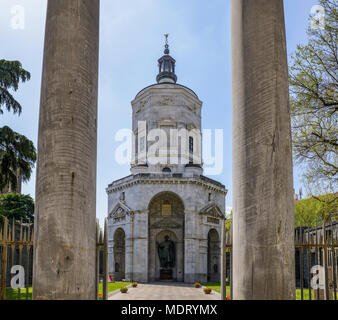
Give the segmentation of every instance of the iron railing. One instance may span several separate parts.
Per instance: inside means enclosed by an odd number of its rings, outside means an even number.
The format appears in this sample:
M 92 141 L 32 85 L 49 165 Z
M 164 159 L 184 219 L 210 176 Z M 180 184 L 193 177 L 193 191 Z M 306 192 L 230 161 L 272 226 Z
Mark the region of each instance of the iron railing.
M 23 299 L 28 300 L 32 299 L 32 286 L 33 264 L 33 239 L 34 241 L 33 225 L 14 220 L 10 221 L 5 217 L 0 223 L 0 255 L 1 259 L 0 270 L 0 300 L 21 300 Z M 105 219 L 104 228 L 103 232 L 97 221 L 96 242 L 96 295 L 97 299 L 108 300 L 108 250 L 107 219 Z M 13 266 L 21 266 L 21 273 L 23 269 L 25 279 L 24 288 L 13 289 L 12 280 L 15 275 L 10 272 L 17 269 Z M 102 290 L 100 290 L 100 283 L 102 283 Z
M 337 282 L 338 274 L 338 221 L 327 225 L 314 228 L 299 227 L 295 229 L 295 278 L 298 300 L 337 300 L 338 290 Z M 0 255 L 1 259 L 0 270 L 0 300 L 9 299 L 31 299 L 32 293 L 33 243 L 34 236 L 33 225 L 14 220 L 10 221 L 5 218 L 0 225 Z M 108 236 L 107 219 L 105 219 L 103 231 L 97 221 L 96 242 L 96 298 L 108 300 Z M 232 267 L 232 238 L 230 228 L 225 233 L 223 248 L 225 252 L 224 267 L 226 271 L 225 279 L 229 289 L 230 298 L 233 299 L 233 289 L 232 278 L 235 271 Z M 14 266 L 21 265 L 24 269 L 24 288 L 13 289 L 11 281 L 15 275 L 11 273 Z M 102 294 L 100 289 L 102 282 Z
M 105 219 L 104 226 L 104 231 L 100 228 L 98 220 L 97 223 L 97 228 L 96 237 L 97 241 L 96 256 L 96 295 L 97 299 L 101 299 L 101 295 L 103 300 L 108 300 L 108 232 L 107 219 Z M 100 281 L 102 284 L 102 295 L 99 290 L 100 286 Z
M 332 223 L 313 228 L 305 227 L 299 227 L 295 229 L 295 269 L 296 297 L 300 300 L 337 300 L 338 290 L 338 285 L 337 281 L 338 277 L 338 222 L 332 222 Z M 230 298 L 233 299 L 233 295 L 232 274 L 237 271 L 232 269 L 232 244 L 231 227 L 225 232 L 224 244 L 225 256 L 224 262 L 226 273 L 225 281 L 230 289 Z
M 33 262 L 33 245 L 34 233 L 32 224 L 25 223 L 13 220 L 10 221 L 6 217 L 0 226 L 0 254 L 1 258 L 0 275 L 0 300 L 11 299 L 27 299 L 25 300 L 31 299 L 32 291 L 31 293 Z M 17 289 L 13 289 L 13 285 L 11 285 L 12 280 L 17 272 L 24 272 L 24 290 L 22 287 Z M 21 267 L 21 270 L 14 267 L 16 266 Z M 15 274 L 11 274 L 13 270 Z

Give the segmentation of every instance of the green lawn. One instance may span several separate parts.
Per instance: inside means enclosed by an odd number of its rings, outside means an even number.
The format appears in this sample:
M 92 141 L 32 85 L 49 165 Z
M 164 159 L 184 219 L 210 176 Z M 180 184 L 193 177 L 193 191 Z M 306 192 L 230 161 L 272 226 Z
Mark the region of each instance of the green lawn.
M 112 292 L 121 288 L 127 286 L 131 284 L 131 282 L 116 282 L 112 283 L 108 283 L 108 292 Z M 218 283 L 202 283 L 202 285 L 211 288 L 211 289 L 220 293 L 220 284 Z M 309 300 L 309 290 L 304 288 L 303 293 L 303 300 Z M 26 289 L 21 289 L 20 294 L 20 300 L 26 300 Z M 14 300 L 18 300 L 18 289 L 14 290 L 13 291 L 12 299 Z M 297 288 L 296 291 L 296 300 L 301 300 L 301 290 Z M 7 288 L 6 293 L 6 300 L 11 300 L 10 296 L 11 288 Z M 99 290 L 100 298 L 102 301 L 102 292 L 103 286 L 101 282 L 99 285 Z M 32 300 L 32 287 L 29 287 L 28 300 Z M 227 283 L 226 293 L 227 294 L 225 295 L 230 297 L 230 288 L 229 283 Z M 314 291 L 312 288 L 311 295 L 311 299 L 314 300 Z
M 203 283 L 202 285 L 210 288 L 218 292 L 220 292 L 220 284 L 218 283 Z M 303 289 L 303 300 L 309 300 L 309 290 L 307 289 Z M 296 288 L 296 300 L 301 300 L 301 289 Z M 230 287 L 228 283 L 227 282 L 226 295 L 229 296 L 230 296 Z M 312 288 L 311 293 L 311 299 L 314 300 L 314 292 Z
M 112 283 L 108 283 L 108 292 L 112 292 L 113 291 L 118 290 L 122 287 L 127 286 L 131 284 L 131 282 L 116 282 Z M 20 294 L 20 300 L 26 300 L 26 289 L 21 289 Z M 10 300 L 11 298 L 11 288 L 7 288 L 6 291 L 6 300 Z M 13 290 L 12 300 L 18 300 L 18 291 L 17 289 Z M 103 285 L 101 282 L 99 285 L 99 294 L 101 294 L 100 299 L 102 299 Z M 32 300 L 32 287 L 29 287 L 28 300 Z
M 12 298 L 12 300 L 26 300 L 26 288 L 20 290 L 20 299 L 18 299 L 18 289 L 13 289 Z M 6 288 L 6 300 L 11 300 L 11 288 Z M 29 287 L 28 300 L 31 300 L 32 298 L 32 287 Z
M 303 300 L 309 300 L 309 290 L 307 289 L 303 289 Z M 301 300 L 301 289 L 296 289 L 296 300 Z M 311 300 L 314 300 L 314 291 L 315 290 L 311 289 Z
M 220 293 L 220 283 L 202 283 L 202 285 Z M 227 283 L 226 292 L 226 296 L 230 297 L 230 287 L 228 281 Z
M 130 282 L 115 282 L 113 283 L 108 283 L 108 292 L 112 292 L 118 290 L 122 287 L 126 287 L 132 283 Z M 103 289 L 103 285 L 101 282 L 99 285 L 99 295 L 102 295 Z M 102 299 L 102 296 L 100 296 L 100 299 Z

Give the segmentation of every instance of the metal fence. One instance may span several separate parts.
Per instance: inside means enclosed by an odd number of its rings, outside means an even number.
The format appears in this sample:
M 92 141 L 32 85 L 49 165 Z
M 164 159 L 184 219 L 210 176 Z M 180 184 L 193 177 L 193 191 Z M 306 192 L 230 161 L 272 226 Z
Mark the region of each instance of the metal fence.
M 98 220 L 97 222 L 96 237 L 97 241 L 96 256 L 96 296 L 99 301 L 102 297 L 103 300 L 108 300 L 108 234 L 107 219 L 105 219 L 104 226 L 104 231 L 100 228 Z M 100 288 L 100 283 L 102 283 L 102 294 Z
M 337 300 L 338 292 L 338 221 L 314 228 L 304 227 L 299 227 L 295 229 L 295 272 L 296 298 L 299 300 Z M 237 271 L 232 269 L 232 244 L 231 227 L 225 232 L 224 243 L 225 252 L 226 252 L 224 261 L 226 272 L 226 281 L 231 300 L 233 296 L 232 274 Z
M 301 300 L 337 300 L 338 292 L 337 280 L 338 276 L 338 221 L 327 225 L 314 228 L 299 227 L 295 229 L 295 278 L 297 298 Z M 1 259 L 0 272 L 0 300 L 9 299 L 32 299 L 33 245 L 33 225 L 13 220 L 4 219 L 0 226 L 0 255 Z M 96 298 L 108 300 L 108 236 L 107 219 L 105 219 L 103 231 L 97 221 L 96 238 Z M 232 278 L 235 271 L 232 267 L 232 240 L 231 229 L 225 232 L 224 241 L 225 254 L 224 265 L 226 272 L 226 281 L 231 300 L 233 296 L 233 289 Z M 14 279 L 18 270 L 14 266 L 22 266 L 24 270 L 24 288 L 13 289 L 13 280 L 15 285 L 18 279 Z
M 34 236 L 33 225 L 13 220 L 9 221 L 6 217 L 0 226 L 0 254 L 1 258 L 0 275 L 0 300 L 11 299 L 31 299 L 31 295 L 33 252 L 33 242 Z M 14 289 L 20 279 L 15 275 L 21 273 L 23 273 L 24 281 L 24 288 Z M 14 285 L 10 285 L 12 281 L 14 281 Z
M 304 300 L 306 296 L 310 300 L 337 300 L 337 296 L 338 288 L 337 284 L 338 254 L 338 222 L 333 223 L 314 228 L 298 227 L 295 232 L 295 256 L 296 278 L 296 286 L 299 291 L 300 299 Z
M 5 218 L 0 223 L 0 255 L 1 259 L 0 272 L 0 300 L 28 300 L 32 299 L 32 286 L 33 264 L 33 242 L 34 238 L 33 229 L 33 224 L 28 224 L 21 221 L 9 220 Z M 105 219 L 104 232 L 100 227 L 97 221 L 96 242 L 96 295 L 97 299 L 107 300 L 108 296 L 108 250 L 107 221 Z M 18 272 L 24 272 L 24 290 L 22 284 L 18 283 L 19 279 Z M 21 287 L 16 289 L 16 285 Z

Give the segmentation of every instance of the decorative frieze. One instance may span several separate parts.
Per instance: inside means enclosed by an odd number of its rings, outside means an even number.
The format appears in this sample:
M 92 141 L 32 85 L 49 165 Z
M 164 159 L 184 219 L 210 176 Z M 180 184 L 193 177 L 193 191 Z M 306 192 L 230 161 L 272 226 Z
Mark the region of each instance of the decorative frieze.
M 177 223 L 175 219 L 171 218 L 164 218 L 160 220 L 155 222 L 150 225 L 151 228 L 157 229 L 161 228 L 162 229 L 174 229 L 181 228 L 182 226 L 181 224 Z
M 172 97 L 168 96 L 161 96 L 159 100 L 156 104 L 160 105 L 161 106 L 166 106 L 173 105 L 174 100 L 173 99 Z

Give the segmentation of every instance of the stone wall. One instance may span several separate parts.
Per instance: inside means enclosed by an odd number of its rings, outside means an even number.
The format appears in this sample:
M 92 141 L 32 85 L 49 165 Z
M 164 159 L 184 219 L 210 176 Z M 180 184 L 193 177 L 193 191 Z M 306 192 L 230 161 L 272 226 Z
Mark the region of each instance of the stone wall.
M 163 129 L 167 132 L 168 144 L 169 146 L 170 134 L 169 136 L 170 129 L 185 129 L 189 131 L 193 129 L 201 130 L 201 113 L 202 103 L 193 91 L 179 84 L 171 84 L 167 83 L 153 85 L 146 88 L 141 91 L 132 102 L 133 114 L 133 120 L 132 129 L 136 136 L 139 121 L 145 121 L 147 125 L 147 135 L 151 129 Z M 162 171 L 164 167 L 169 167 L 174 172 L 197 171 L 202 175 L 202 167 L 186 167 L 185 164 L 175 164 L 169 163 L 169 157 L 165 164 L 150 164 L 149 159 L 150 155 L 148 150 L 155 141 L 148 141 L 145 148 L 141 144 L 135 148 L 136 154 L 136 158 L 144 163 L 147 162 L 148 167 L 142 166 L 132 165 L 131 173 L 144 172 L 148 172 L 153 173 Z M 201 142 L 194 138 L 194 145 L 195 150 L 201 150 Z M 178 152 L 179 159 L 184 158 L 181 152 Z M 189 163 L 189 155 L 185 160 Z M 170 146 L 176 145 L 171 141 Z
M 159 280 L 159 264 L 156 243 L 164 239 L 165 233 L 173 237 L 177 250 L 177 265 L 174 271 L 174 278 L 178 281 L 190 282 L 201 281 L 207 281 L 208 277 L 208 260 L 210 265 L 209 270 L 213 270 L 215 263 L 220 269 L 220 251 L 214 248 L 211 264 L 208 243 L 208 236 L 211 229 L 215 231 L 219 240 L 221 233 L 222 219 L 224 219 L 226 190 L 219 185 L 214 185 L 209 181 L 205 181 L 199 177 L 187 178 L 176 178 L 158 179 L 158 175 L 151 175 L 142 179 L 136 175 L 120 180 L 118 185 L 111 185 L 108 189 L 108 206 L 109 218 L 108 222 L 109 234 L 109 271 L 114 272 L 114 233 L 120 228 L 124 230 L 126 237 L 125 251 L 126 279 L 143 282 Z M 161 206 L 164 200 L 172 205 L 172 216 L 166 217 L 161 216 Z M 219 277 L 219 272 L 211 273 L 209 279 L 216 281 Z M 220 246 L 220 242 L 211 244 L 215 247 Z

